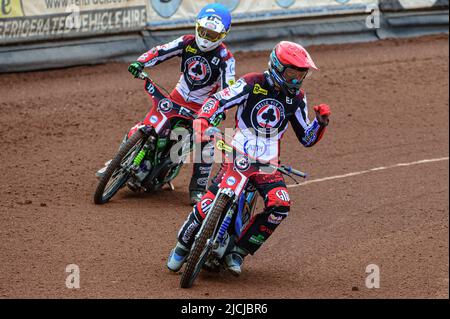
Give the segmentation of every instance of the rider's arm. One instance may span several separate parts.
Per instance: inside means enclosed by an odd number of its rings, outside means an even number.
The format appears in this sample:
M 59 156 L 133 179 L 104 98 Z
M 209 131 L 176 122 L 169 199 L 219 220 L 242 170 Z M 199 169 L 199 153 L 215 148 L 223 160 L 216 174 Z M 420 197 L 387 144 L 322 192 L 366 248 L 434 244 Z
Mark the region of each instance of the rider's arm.
M 312 147 L 320 141 L 324 134 L 326 130 L 326 126 L 321 126 L 316 117 L 311 123 L 308 117 L 308 106 L 306 96 L 304 96 L 294 116 L 290 120 L 292 126 L 300 143 L 307 147 Z
M 143 63 L 145 67 L 152 67 L 161 63 L 162 62 L 172 58 L 176 56 L 181 56 L 182 53 L 186 45 L 187 41 L 194 36 L 186 35 L 166 44 L 157 46 L 142 55 L 137 61 Z
M 234 84 L 223 90 L 215 94 L 211 97 L 206 100 L 197 118 L 202 118 L 207 119 L 210 123 L 214 121 L 218 116 L 229 109 L 238 105 L 245 104 L 249 96 L 253 89 L 253 84 L 248 82 L 248 76 L 245 76 Z
M 221 51 L 221 55 L 224 56 L 223 61 L 222 59 L 221 67 L 220 72 L 221 70 L 220 83 L 221 89 L 223 90 L 232 85 L 235 83 L 235 59 L 231 53 L 231 52 L 225 48 Z

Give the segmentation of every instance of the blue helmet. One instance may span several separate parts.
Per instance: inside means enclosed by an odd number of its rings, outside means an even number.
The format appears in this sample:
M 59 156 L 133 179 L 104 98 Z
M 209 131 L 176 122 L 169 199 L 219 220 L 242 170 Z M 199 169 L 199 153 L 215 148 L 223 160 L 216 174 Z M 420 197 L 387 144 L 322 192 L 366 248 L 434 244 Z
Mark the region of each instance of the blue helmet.
M 223 41 L 230 29 L 232 20 L 230 11 L 224 6 L 217 3 L 206 5 L 197 16 L 196 29 L 196 42 L 200 49 L 205 52 L 210 51 L 218 47 Z

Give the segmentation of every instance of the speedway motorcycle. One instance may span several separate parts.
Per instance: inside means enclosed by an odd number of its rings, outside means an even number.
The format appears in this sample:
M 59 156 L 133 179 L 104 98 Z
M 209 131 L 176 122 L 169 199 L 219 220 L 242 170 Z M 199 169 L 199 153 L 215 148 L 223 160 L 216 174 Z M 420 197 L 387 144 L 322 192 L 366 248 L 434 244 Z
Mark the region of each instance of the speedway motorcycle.
M 272 164 L 262 163 L 250 159 L 247 154 L 242 153 L 228 144 L 222 139 L 216 138 L 216 147 L 225 154 L 225 162 L 230 164 L 219 185 L 219 189 L 208 213 L 199 231 L 196 236 L 185 266 L 180 282 L 181 288 L 190 288 L 202 269 L 218 273 L 223 266 L 226 253 L 232 250 L 236 238 L 239 238 L 242 232 L 247 226 L 255 210 L 257 199 L 256 189 L 250 182 L 251 176 L 260 173 L 271 173 L 278 171 L 291 178 L 298 184 L 293 175 L 306 178 L 307 174 L 287 166 L 277 166 Z M 217 128 L 211 128 L 206 131 L 207 136 L 222 136 Z
M 161 189 L 164 185 L 168 185 L 173 190 L 174 188 L 172 182 L 178 175 L 185 159 L 192 149 L 192 122 L 197 116 L 196 111 L 172 101 L 169 97 L 168 92 L 158 86 L 146 73 L 142 72 L 138 77 L 145 82 L 145 90 L 152 100 L 152 106 L 141 125 L 137 126 L 129 133 L 127 141 L 121 146 L 116 156 L 112 159 L 103 175 L 100 179 L 94 195 L 94 202 L 99 205 L 107 203 L 120 189 L 126 186 L 134 192 L 154 192 Z M 177 156 L 171 156 L 172 148 L 177 143 L 182 145 Z M 219 124 L 221 118 L 214 125 Z

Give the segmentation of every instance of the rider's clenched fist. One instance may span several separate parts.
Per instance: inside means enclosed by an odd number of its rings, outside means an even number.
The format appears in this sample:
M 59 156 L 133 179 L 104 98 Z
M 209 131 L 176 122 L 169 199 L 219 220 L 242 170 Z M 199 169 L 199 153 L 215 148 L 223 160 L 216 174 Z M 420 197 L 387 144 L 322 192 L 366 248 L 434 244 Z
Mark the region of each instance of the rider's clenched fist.
M 321 104 L 319 105 L 314 107 L 315 113 L 316 113 L 316 117 L 318 121 L 321 126 L 327 126 L 329 123 L 329 117 L 331 113 L 331 111 L 329 105 L 325 104 Z

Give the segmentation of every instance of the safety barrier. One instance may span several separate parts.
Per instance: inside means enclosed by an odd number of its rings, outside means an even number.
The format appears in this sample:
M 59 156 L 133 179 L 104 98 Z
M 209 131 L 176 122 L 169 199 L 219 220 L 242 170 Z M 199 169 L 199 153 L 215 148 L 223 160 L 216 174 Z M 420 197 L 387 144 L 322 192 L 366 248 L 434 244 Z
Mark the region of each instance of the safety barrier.
M 226 41 L 233 50 L 255 50 L 268 49 L 281 38 L 300 42 L 305 45 L 329 43 L 372 41 L 382 38 L 448 32 L 448 0 L 0 0 L 0 72 L 21 71 L 105 62 L 112 60 L 131 60 L 144 50 L 157 44 L 169 41 L 182 34 L 192 33 L 196 14 L 205 4 L 215 2 L 222 3 L 233 12 L 233 27 Z
M 21 43 L 29 42 L 67 39 L 98 35 L 104 35 L 145 30 L 147 19 L 147 8 L 145 0 L 0 0 L 0 44 Z
M 223 4 L 231 10 L 233 15 L 233 23 L 237 24 L 242 23 L 289 19 L 310 17 L 331 16 L 346 14 L 364 13 L 369 6 L 377 5 L 378 0 L 308 0 L 304 1 L 296 0 L 218 0 L 214 2 Z M 148 21 L 147 27 L 152 30 L 186 27 L 192 25 L 195 19 L 195 14 L 204 6 L 213 1 L 201 0 L 192 1 L 172 0 L 149 0 Z
M 433 10 L 437 9 L 446 8 L 448 9 L 449 5 L 449 0 L 379 0 L 379 5 L 380 9 L 384 12 L 395 11 L 402 11 L 422 9 L 433 9 Z

